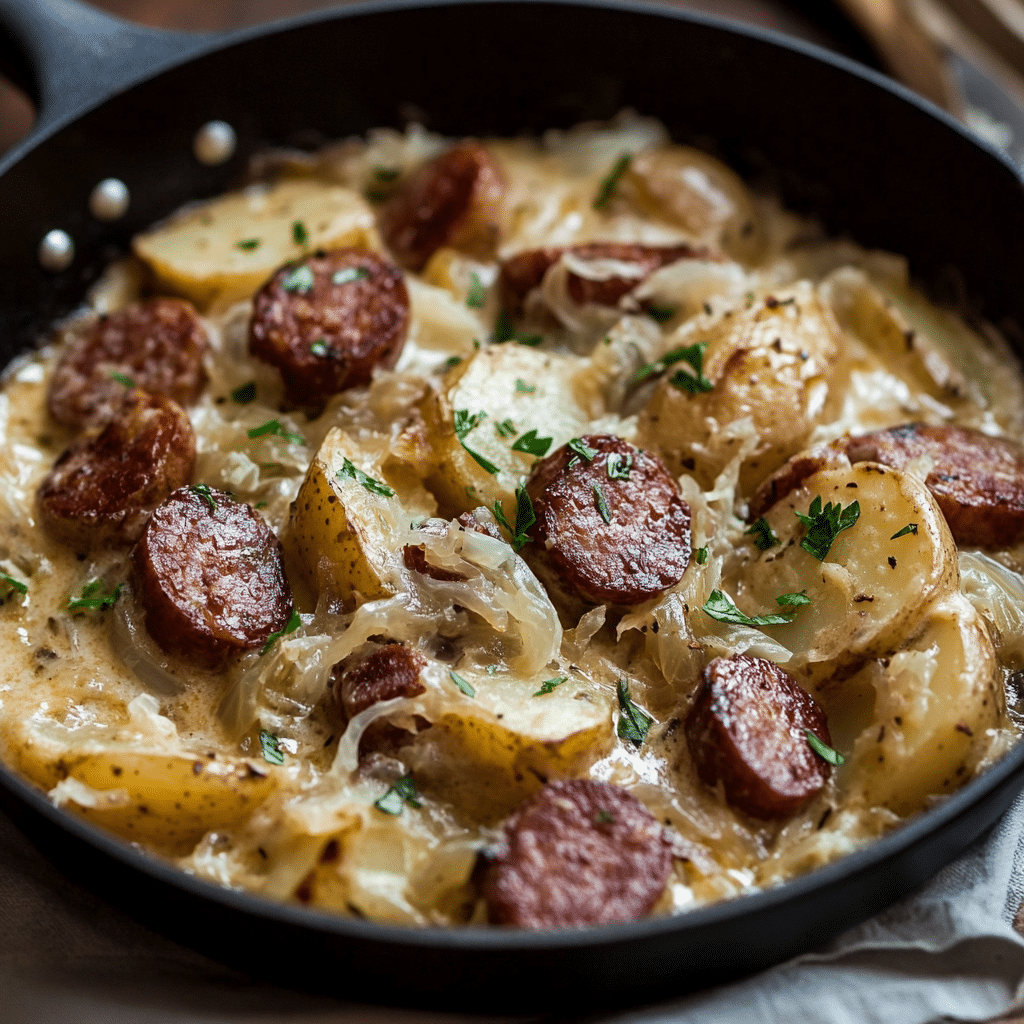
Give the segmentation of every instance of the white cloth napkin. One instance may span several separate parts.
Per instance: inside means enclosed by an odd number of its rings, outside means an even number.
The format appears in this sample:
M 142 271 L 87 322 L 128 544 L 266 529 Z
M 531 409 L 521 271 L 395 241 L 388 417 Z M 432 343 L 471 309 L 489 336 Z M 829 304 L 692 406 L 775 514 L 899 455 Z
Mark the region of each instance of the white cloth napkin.
M 589 1024 L 742 1024 L 752 1021 L 792 1024 L 927 1024 L 941 1020 L 982 1021 L 1024 1005 L 1024 940 L 1012 927 L 1024 895 L 1024 799 L 1022 795 L 994 830 L 918 894 L 817 951 L 743 982 L 652 1006 L 578 1019 Z M 110 907 L 54 870 L 0 813 L 0 1024 L 403 1024 L 455 1024 L 459 1021 L 508 1024 L 513 1018 L 475 1017 L 374 1007 L 298 993 L 252 980 L 165 938 Z

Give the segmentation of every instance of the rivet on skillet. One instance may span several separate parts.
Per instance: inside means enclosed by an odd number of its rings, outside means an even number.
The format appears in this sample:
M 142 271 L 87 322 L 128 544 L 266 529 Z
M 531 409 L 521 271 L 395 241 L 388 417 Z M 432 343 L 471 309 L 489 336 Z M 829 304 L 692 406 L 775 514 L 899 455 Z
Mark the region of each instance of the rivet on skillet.
M 55 229 L 50 231 L 45 235 L 40 243 L 37 254 L 38 261 L 44 269 L 56 272 L 64 270 L 73 262 L 75 252 L 74 244 L 71 238 L 64 230 Z
M 127 211 L 130 201 L 129 191 L 124 182 L 116 178 L 108 178 L 99 182 L 90 193 L 89 202 L 89 210 L 96 219 L 106 221 L 112 221 L 122 218 Z
M 233 128 L 224 121 L 215 120 L 207 123 L 196 133 L 193 145 L 194 154 L 201 163 L 212 166 L 224 163 L 233 155 L 238 139 Z

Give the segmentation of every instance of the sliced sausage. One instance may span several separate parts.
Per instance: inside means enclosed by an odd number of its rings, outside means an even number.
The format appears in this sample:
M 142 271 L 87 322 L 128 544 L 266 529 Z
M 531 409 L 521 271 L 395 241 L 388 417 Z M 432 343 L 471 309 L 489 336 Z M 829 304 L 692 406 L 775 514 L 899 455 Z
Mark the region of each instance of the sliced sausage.
M 548 784 L 522 805 L 506 822 L 502 840 L 483 876 L 483 889 L 491 922 L 533 929 L 578 927 L 634 920 L 648 915 L 664 889 L 672 864 L 671 847 L 659 823 L 633 795 L 610 783 L 588 780 L 572 780 Z
M 410 269 L 420 271 L 438 248 L 448 246 L 484 257 L 492 253 L 498 239 L 501 203 L 504 191 L 503 177 L 497 164 L 485 148 L 477 142 L 470 141 L 459 144 L 416 170 L 379 212 L 379 225 L 385 241 L 400 263 Z
M 201 486 L 178 489 L 153 513 L 133 553 L 137 592 L 146 613 L 146 626 L 151 636 L 165 651 L 211 667 L 220 666 L 228 656 L 263 646 L 272 633 L 284 629 L 292 613 L 292 596 L 284 573 L 280 543 L 260 514 L 222 491 Z
M 442 581 L 464 582 L 467 578 L 461 573 L 444 569 L 429 562 L 426 556 L 425 545 L 405 545 L 403 549 L 403 560 L 406 567 L 412 571 Z M 450 527 L 448 521 L 431 517 L 419 525 L 418 531 L 442 537 L 446 536 Z
M 124 396 L 126 387 L 133 385 L 153 395 L 168 397 L 185 407 L 196 401 L 207 379 L 201 361 L 209 346 L 208 335 L 192 304 L 178 299 L 154 298 L 90 320 L 74 330 L 51 378 L 47 404 L 52 417 L 63 425 L 75 429 L 100 422 L 108 416 Z
M 366 250 L 344 248 L 316 254 L 281 267 L 256 295 L 248 345 L 253 355 L 279 368 L 290 401 L 302 407 L 317 407 L 335 393 L 369 383 L 374 366 L 394 367 L 404 346 L 409 324 L 409 297 L 401 271 L 389 261 Z
M 728 803 L 751 816 L 765 820 L 792 815 L 824 786 L 832 768 L 808 743 L 808 730 L 826 745 L 832 744 L 825 713 L 812 697 L 785 671 L 768 660 L 744 655 L 714 659 L 705 669 L 700 688 L 684 725 L 689 750 L 701 781 L 713 787 L 721 781 Z
M 680 580 L 690 559 L 690 511 L 675 482 L 659 458 L 611 435 L 588 435 L 579 440 L 595 454 L 589 459 L 564 446 L 535 465 L 526 486 L 537 519 L 528 532 L 534 543 L 523 550 L 527 560 L 548 570 L 564 588 L 593 603 L 636 604 L 660 594 Z
M 581 261 L 615 260 L 635 265 L 642 271 L 636 276 L 613 276 L 598 280 L 587 278 L 573 272 L 568 273 L 568 295 L 579 305 L 590 303 L 615 307 L 621 298 L 635 288 L 655 270 L 682 259 L 705 259 L 709 257 L 709 250 L 689 245 L 658 246 L 613 242 L 593 242 L 567 247 L 552 247 L 523 251 L 504 261 L 501 268 L 500 284 L 505 303 L 514 309 L 518 309 L 531 291 L 540 286 L 547 271 L 566 253 Z
M 38 489 L 38 499 L 43 523 L 54 535 L 81 551 L 103 544 L 126 545 L 137 540 L 152 510 L 158 506 L 169 494 L 192 479 L 196 453 L 195 435 L 187 415 L 174 401 L 135 390 L 126 395 L 104 427 L 94 427 L 78 438 L 59 458 Z
M 365 657 L 348 666 L 335 681 L 335 696 L 349 719 L 376 703 L 398 697 L 412 697 L 426 692 L 419 675 L 426 666 L 426 659 L 417 651 L 396 641 L 383 645 Z
M 913 460 L 923 457 L 932 460 L 925 482 L 944 515 L 955 541 L 962 545 L 995 548 L 1012 546 L 1024 540 L 1024 446 L 1015 441 L 990 436 L 970 428 L 909 423 L 857 437 L 846 437 L 794 458 L 764 483 L 752 499 L 750 514 L 753 519 L 794 489 L 810 474 L 843 455 L 851 462 L 876 462 L 902 471 Z

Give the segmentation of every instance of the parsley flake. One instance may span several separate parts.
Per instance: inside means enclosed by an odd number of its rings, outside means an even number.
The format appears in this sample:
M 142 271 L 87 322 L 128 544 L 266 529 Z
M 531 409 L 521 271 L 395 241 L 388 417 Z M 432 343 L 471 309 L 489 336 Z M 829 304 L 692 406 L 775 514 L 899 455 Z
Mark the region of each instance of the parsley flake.
M 559 676 L 547 680 L 542 683 L 539 690 L 532 694 L 533 698 L 553 692 L 555 688 L 565 682 L 568 677 L 564 676 Z
M 812 750 L 830 764 L 837 767 L 841 765 L 845 762 L 845 757 L 822 741 L 810 730 L 806 728 L 807 741 Z
M 471 280 L 466 299 L 466 303 L 467 307 L 480 309 L 484 306 L 486 298 L 486 288 L 476 271 L 471 274 Z
M 766 518 L 762 516 L 753 523 L 748 529 L 744 531 L 744 535 L 753 535 L 755 546 L 760 550 L 765 551 L 779 544 L 779 538 L 772 530 Z
M 567 448 L 572 451 L 589 462 L 594 460 L 599 451 L 588 446 L 583 442 L 581 438 L 574 438 L 568 442 Z
M 521 378 L 517 378 L 515 389 L 517 393 L 528 394 L 533 394 L 536 390 L 536 386 L 527 383 Z
M 281 287 L 286 291 L 291 293 L 306 294 L 310 292 L 314 285 L 314 276 L 310 267 L 304 264 L 300 264 L 289 271 L 281 281 Z
M 320 338 L 310 344 L 310 353 L 318 357 L 327 358 L 331 356 L 332 352 L 325 338 Z
M 543 338 L 540 334 L 528 335 L 516 331 L 510 314 L 506 309 L 500 309 L 496 319 L 493 337 L 494 342 L 500 344 L 515 341 L 523 345 L 531 347 L 539 346 L 543 342 Z
M 375 801 L 374 806 L 379 810 L 390 815 L 397 816 L 401 813 L 406 802 L 413 807 L 417 808 L 422 807 L 411 772 L 395 782 L 382 797 Z
M 837 503 L 830 502 L 822 508 L 821 496 L 816 496 L 811 504 L 807 514 L 795 513 L 807 529 L 806 535 L 801 541 L 801 547 L 819 561 L 824 561 L 839 533 L 854 526 L 860 515 L 859 502 L 855 501 L 844 509 Z
M 270 435 L 278 436 L 293 443 L 304 444 L 304 438 L 299 434 L 293 432 L 289 432 L 276 418 L 264 424 L 251 429 L 247 432 L 247 436 L 251 439 L 255 439 L 263 436 Z
M 382 165 L 375 165 L 372 169 L 373 176 L 379 181 L 384 182 L 391 182 L 398 178 L 401 173 L 401 167 L 390 167 Z
M 369 492 L 387 498 L 393 497 L 395 493 L 393 489 L 365 473 L 353 464 L 348 458 L 344 458 L 342 468 L 335 473 L 338 479 L 351 479 L 363 486 Z
M 786 624 L 791 623 L 795 617 L 795 613 L 785 614 L 772 614 L 760 616 L 748 616 L 738 609 L 734 603 L 722 592 L 715 589 L 702 607 L 702 611 L 712 618 L 725 623 L 731 624 L 757 627 Z
M 696 553 L 696 563 L 702 565 L 708 561 L 709 553 L 708 547 L 699 547 Z
M 445 372 L 459 365 L 463 362 L 463 357 L 457 356 L 450 356 L 442 365 Z
M 595 483 L 591 486 L 594 497 L 595 505 L 605 523 L 610 525 L 611 521 L 611 515 L 607 501 L 603 491 L 599 485 Z
M 629 167 L 632 155 L 628 152 L 623 152 L 616 160 L 606 177 L 602 181 L 592 204 L 594 209 L 600 209 L 612 198 L 622 177 Z
M 280 638 L 293 632 L 301 626 L 301 620 L 298 611 L 293 609 L 289 620 L 281 630 L 270 633 L 265 643 L 259 652 L 261 656 L 267 653 Z
M 303 247 L 307 246 L 309 239 L 308 231 L 303 221 L 297 220 L 292 223 L 291 231 L 293 240 L 296 245 Z
M 613 814 L 609 811 L 605 809 L 600 809 L 594 817 L 594 823 L 597 825 L 606 825 L 613 824 L 615 819 Z
M 781 595 L 776 598 L 776 603 L 781 606 L 803 606 L 811 604 L 811 600 L 804 591 L 796 593 L 790 593 Z
M 713 384 L 703 377 L 703 359 L 706 343 L 701 342 L 693 345 L 679 347 L 668 352 L 660 359 L 642 366 L 629 378 L 628 385 L 634 386 L 662 373 L 670 366 L 684 361 L 694 369 L 695 376 L 681 371 L 673 376 L 671 383 L 683 390 L 689 390 L 693 392 L 713 390 Z M 688 380 L 682 382 L 676 379 L 683 377 Z
M 336 285 L 343 285 L 366 279 L 370 277 L 370 272 L 366 267 L 359 266 L 341 269 L 332 276 L 332 283 Z
M 238 241 L 235 246 L 240 250 L 248 252 L 253 251 L 259 247 L 261 243 L 260 239 L 256 237 L 252 237 Z
M 606 466 L 608 478 L 615 480 L 628 480 L 633 463 L 633 456 L 629 454 L 624 455 L 614 452 L 608 454 Z
M 27 593 L 29 587 L 25 583 L 16 579 L 6 572 L 0 571 L 0 582 L 7 585 L 9 589 L 5 597 L 7 597 L 16 592 L 23 595 Z
M 517 433 L 517 429 L 513 421 L 509 417 L 495 425 L 495 429 L 498 435 L 503 438 L 508 438 L 513 436 Z
M 233 401 L 239 404 L 248 404 L 254 401 L 257 396 L 257 386 L 255 381 L 251 381 L 232 390 L 230 394 Z
M 918 523 L 910 523 L 893 535 L 890 539 L 893 540 L 909 534 L 917 535 L 918 531 Z
M 539 457 L 546 455 L 552 443 L 552 437 L 537 437 L 537 429 L 531 429 L 520 436 L 511 446 L 511 450 Z
M 486 666 L 486 671 L 488 675 L 494 675 L 497 671 L 499 667 L 498 664 L 490 664 Z
M 460 675 L 453 670 L 449 670 L 449 676 L 458 689 L 467 696 L 472 697 L 476 697 L 476 692 L 472 685 Z
M 91 581 L 84 586 L 80 596 L 70 599 L 68 607 L 72 610 L 88 609 L 93 610 L 106 610 L 112 607 L 119 598 L 123 588 L 123 583 L 118 583 L 110 594 L 104 595 L 99 593 L 103 585 L 101 581 L 97 579 Z
M 498 523 L 512 534 L 512 543 L 514 550 L 518 552 L 525 544 L 530 542 L 531 538 L 527 535 L 527 531 L 536 521 L 536 515 L 529 495 L 523 485 L 518 485 L 515 490 L 516 504 L 516 519 L 514 529 L 503 513 L 501 502 L 496 500 L 492 509 Z
M 454 410 L 454 429 L 457 437 L 465 451 L 487 472 L 493 476 L 499 473 L 499 468 L 479 453 L 465 445 L 465 437 L 487 416 L 487 412 L 481 411 L 471 415 L 466 409 Z
M 211 512 L 215 512 L 218 506 L 210 487 L 204 483 L 189 486 L 189 490 L 197 494 L 209 507 Z
M 617 734 L 620 738 L 631 741 L 639 747 L 643 744 L 653 719 L 648 713 L 633 703 L 629 694 L 628 684 L 625 678 L 620 678 L 617 685 L 617 694 L 620 713 L 617 728 Z
M 284 753 L 281 747 L 278 737 L 266 730 L 261 730 L 259 734 L 259 739 L 264 759 L 271 764 L 279 765 L 283 765 L 285 760 Z
M 675 316 L 678 311 L 676 307 L 661 307 L 653 305 L 649 305 L 645 308 L 645 312 L 653 319 L 660 324 L 668 322 Z
M 131 389 L 136 386 L 134 380 L 130 377 L 124 374 L 117 372 L 111 372 L 109 376 L 111 380 L 113 380 L 127 388 Z

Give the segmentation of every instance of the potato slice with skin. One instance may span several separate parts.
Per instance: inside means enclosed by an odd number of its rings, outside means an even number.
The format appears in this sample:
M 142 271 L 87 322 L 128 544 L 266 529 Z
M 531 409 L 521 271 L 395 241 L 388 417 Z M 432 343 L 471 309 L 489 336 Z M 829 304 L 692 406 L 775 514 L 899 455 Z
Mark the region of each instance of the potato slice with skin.
M 886 662 L 875 666 L 875 721 L 860 734 L 841 774 L 852 782 L 852 797 L 869 807 L 881 805 L 903 816 L 923 809 L 927 797 L 950 793 L 974 774 L 992 742 L 986 731 L 1001 725 L 1005 712 L 994 647 L 978 614 L 958 592 L 933 607 L 920 634 Z
M 481 505 L 491 506 L 500 499 L 511 522 L 514 518 L 515 487 L 529 474 L 538 457 L 512 449 L 517 437 L 534 428 L 538 436 L 551 438 L 549 453 L 583 432 L 591 417 L 603 414 L 603 409 L 585 409 L 575 378 L 584 371 L 585 361 L 575 357 L 537 351 L 514 343 L 486 346 L 446 374 L 441 392 L 426 399 L 424 413 L 432 446 L 438 454 L 438 468 L 427 482 L 443 506 L 454 512 L 468 512 Z M 470 415 L 487 414 L 461 441 L 455 433 L 455 412 L 463 410 Z M 499 470 L 492 475 L 465 449 L 470 448 Z M 496 428 L 507 421 L 509 425 L 505 436 Z
M 670 367 L 641 414 L 638 430 L 639 444 L 656 448 L 674 473 L 689 472 L 707 489 L 737 451 L 737 441 L 722 428 L 749 417 L 760 441 L 740 469 L 740 492 L 747 493 L 803 445 L 823 413 L 830 396 L 830 378 L 840 350 L 840 336 L 832 316 L 808 283 L 802 282 L 709 322 L 706 317 L 686 325 L 669 338 L 668 350 L 704 343 L 703 374 L 713 387 L 707 392 L 692 394 L 669 382 L 679 366 Z
M 924 484 L 916 477 L 873 463 L 860 463 L 848 468 L 824 470 L 807 477 L 801 487 L 770 508 L 764 517 L 781 543 L 757 555 L 752 541 L 748 557 L 728 570 L 722 582 L 748 615 L 780 612 L 777 596 L 805 592 L 811 604 L 795 607 L 795 621 L 764 630 L 796 654 L 786 668 L 805 681 L 824 682 L 835 672 L 866 658 L 884 656 L 904 637 L 914 634 L 932 602 L 956 589 L 959 581 L 957 553 L 944 518 Z M 825 505 L 839 502 L 844 509 L 856 500 L 861 510 L 856 525 L 839 533 L 823 562 L 799 546 L 807 531 L 795 513 L 806 513 L 816 496 Z M 917 529 L 894 537 L 913 523 Z
M 316 598 L 325 589 L 338 596 L 346 610 L 352 610 L 363 601 L 384 598 L 396 592 L 395 576 L 400 556 L 394 538 L 401 527 L 408 525 L 409 514 L 404 511 L 395 494 L 382 493 L 382 488 L 390 490 L 379 467 L 368 465 L 358 446 L 339 428 L 331 429 L 313 460 L 292 508 L 292 514 L 282 540 L 286 556 L 298 570 Z M 348 465 L 372 478 L 380 487 L 367 487 L 346 469 Z
M 353 246 L 377 249 L 373 212 L 361 196 L 349 189 L 312 180 L 298 179 L 247 188 L 192 207 L 134 239 L 134 253 L 153 270 L 161 287 L 188 298 L 201 308 L 221 306 L 252 294 L 281 265 L 314 250 Z
M 491 823 L 498 821 L 549 780 L 579 777 L 613 748 L 612 695 L 574 674 L 548 693 L 536 696 L 544 681 L 541 677 L 533 682 L 495 676 L 466 674 L 465 678 L 475 690 L 475 698 L 452 700 L 431 727 L 418 734 L 410 759 L 417 782 L 470 815 Z

